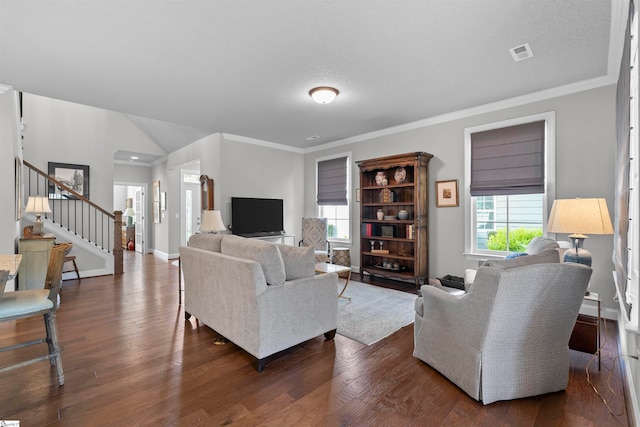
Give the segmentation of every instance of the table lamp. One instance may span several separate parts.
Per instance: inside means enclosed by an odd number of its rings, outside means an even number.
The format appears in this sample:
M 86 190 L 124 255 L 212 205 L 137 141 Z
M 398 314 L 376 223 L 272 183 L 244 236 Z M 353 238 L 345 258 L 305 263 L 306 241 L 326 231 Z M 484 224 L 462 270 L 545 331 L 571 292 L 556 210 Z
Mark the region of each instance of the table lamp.
M 43 235 L 43 224 L 40 217 L 44 213 L 51 213 L 51 210 L 49 206 L 47 197 L 37 196 L 29 196 L 27 204 L 25 208 L 25 212 L 30 213 L 35 213 L 36 219 L 34 223 L 33 234 L 36 235 Z
M 202 220 L 200 226 L 200 232 L 205 233 L 216 233 L 219 231 L 227 230 L 222 220 L 220 210 L 203 210 Z
M 588 237 L 584 234 L 613 234 L 613 229 L 605 198 L 593 198 L 587 199 L 577 198 L 575 199 L 560 199 L 554 200 L 547 227 L 547 232 L 558 233 L 573 233 L 568 236 L 572 239 L 572 248 L 567 250 L 564 255 L 564 262 L 573 262 L 591 266 L 592 262 L 591 254 L 583 246 L 584 240 Z
M 135 215 L 135 213 L 132 207 L 127 207 L 123 215 L 127 216 L 127 225 L 128 227 L 133 226 L 133 218 Z

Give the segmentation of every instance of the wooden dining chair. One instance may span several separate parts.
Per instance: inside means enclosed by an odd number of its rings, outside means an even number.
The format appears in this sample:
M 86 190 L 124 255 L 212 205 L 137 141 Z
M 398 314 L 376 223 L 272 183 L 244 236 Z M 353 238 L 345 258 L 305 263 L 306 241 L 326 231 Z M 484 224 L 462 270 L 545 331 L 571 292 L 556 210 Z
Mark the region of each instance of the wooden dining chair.
M 54 246 L 51 252 L 46 278 L 45 289 L 26 290 L 5 293 L 0 301 L 0 322 L 9 321 L 43 315 L 46 334 L 45 338 L 24 342 L 5 347 L 0 347 L 0 352 L 17 349 L 46 342 L 49 354 L 23 361 L 0 368 L 0 373 L 49 359 L 51 365 L 56 367 L 59 385 L 64 385 L 64 378 L 56 320 L 56 312 L 60 304 L 59 290 L 60 290 L 65 253 L 72 244 L 68 243 Z M 0 271 L 0 283 L 7 280 L 8 271 Z

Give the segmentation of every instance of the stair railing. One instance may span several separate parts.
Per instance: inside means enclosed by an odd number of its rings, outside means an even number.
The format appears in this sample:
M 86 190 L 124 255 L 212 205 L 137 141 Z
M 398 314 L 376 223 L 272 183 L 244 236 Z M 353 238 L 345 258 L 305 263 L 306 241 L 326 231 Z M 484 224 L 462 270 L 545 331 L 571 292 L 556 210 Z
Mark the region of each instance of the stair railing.
M 114 275 L 123 273 L 122 224 L 122 211 L 117 211 L 110 213 L 63 183 L 48 175 L 25 160 L 23 163 L 26 167 L 26 177 L 23 176 L 24 181 L 25 196 L 42 196 L 48 198 L 51 212 L 43 214 L 44 218 L 59 226 L 63 229 L 80 237 L 90 243 L 114 256 Z

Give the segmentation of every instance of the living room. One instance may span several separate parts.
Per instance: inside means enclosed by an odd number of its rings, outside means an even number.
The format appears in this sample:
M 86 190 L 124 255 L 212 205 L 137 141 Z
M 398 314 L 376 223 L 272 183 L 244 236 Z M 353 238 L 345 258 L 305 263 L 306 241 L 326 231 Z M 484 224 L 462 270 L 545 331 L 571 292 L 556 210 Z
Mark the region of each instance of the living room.
M 285 230 L 299 237 L 302 217 L 316 215 L 316 164 L 319 159 L 346 154 L 350 161 L 350 207 L 352 240 L 348 243 L 353 254 L 358 252 L 358 168 L 355 161 L 422 150 L 434 155 L 429 166 L 429 277 L 441 277 L 447 274 L 462 275 L 465 269 L 476 266 L 476 259 L 465 256 L 465 164 L 464 135 L 467 128 L 550 112 L 555 115 L 555 198 L 604 197 L 611 211 L 615 205 L 614 194 L 616 131 L 616 80 L 603 78 L 586 84 L 568 84 L 553 91 L 534 92 L 394 127 L 304 149 L 223 132 L 207 134 L 172 152 L 167 152 L 122 113 L 24 92 L 22 111 L 24 128 L 20 132 L 15 127 L 16 107 L 12 89 L 0 95 L 0 144 L 4 152 L 21 153 L 23 158 L 45 171 L 49 161 L 89 165 L 91 173 L 91 199 L 108 208 L 113 206 L 113 182 L 160 182 L 162 192 L 166 192 L 167 208 L 158 224 L 147 221 L 149 252 L 168 260 L 176 258 L 181 241 L 179 229 L 180 169 L 197 161 L 201 172 L 215 180 L 215 205 L 227 225 L 231 222 L 230 197 L 258 197 L 283 198 L 285 205 Z M 611 255 L 613 244 L 612 236 L 590 236 L 587 246 L 593 257 L 592 290 L 601 296 L 606 318 L 617 320 L 619 307 L 612 275 Z M 0 244 L 4 253 L 13 253 L 20 226 L 15 220 L 15 206 L 9 202 L 1 214 Z M 461 202 L 459 207 L 437 209 L 434 192 L 436 180 L 459 180 Z M 152 165 L 129 165 L 113 161 L 113 153 L 117 150 L 158 155 L 162 160 Z M 2 176 L 5 182 L 14 182 L 14 156 L 6 156 L 3 160 Z M 15 200 L 13 184 L 0 188 L 5 200 Z M 22 147 L 17 146 L 15 133 L 22 133 Z

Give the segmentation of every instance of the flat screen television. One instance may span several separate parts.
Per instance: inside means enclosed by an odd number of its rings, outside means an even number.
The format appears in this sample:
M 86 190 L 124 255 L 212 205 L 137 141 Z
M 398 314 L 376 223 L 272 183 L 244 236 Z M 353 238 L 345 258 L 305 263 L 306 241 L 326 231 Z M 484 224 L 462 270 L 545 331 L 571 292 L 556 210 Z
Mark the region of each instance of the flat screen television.
M 283 215 L 283 199 L 278 199 L 256 198 L 231 197 L 231 213 L 232 219 L 231 230 L 233 234 L 245 237 L 252 237 L 284 234 Z

